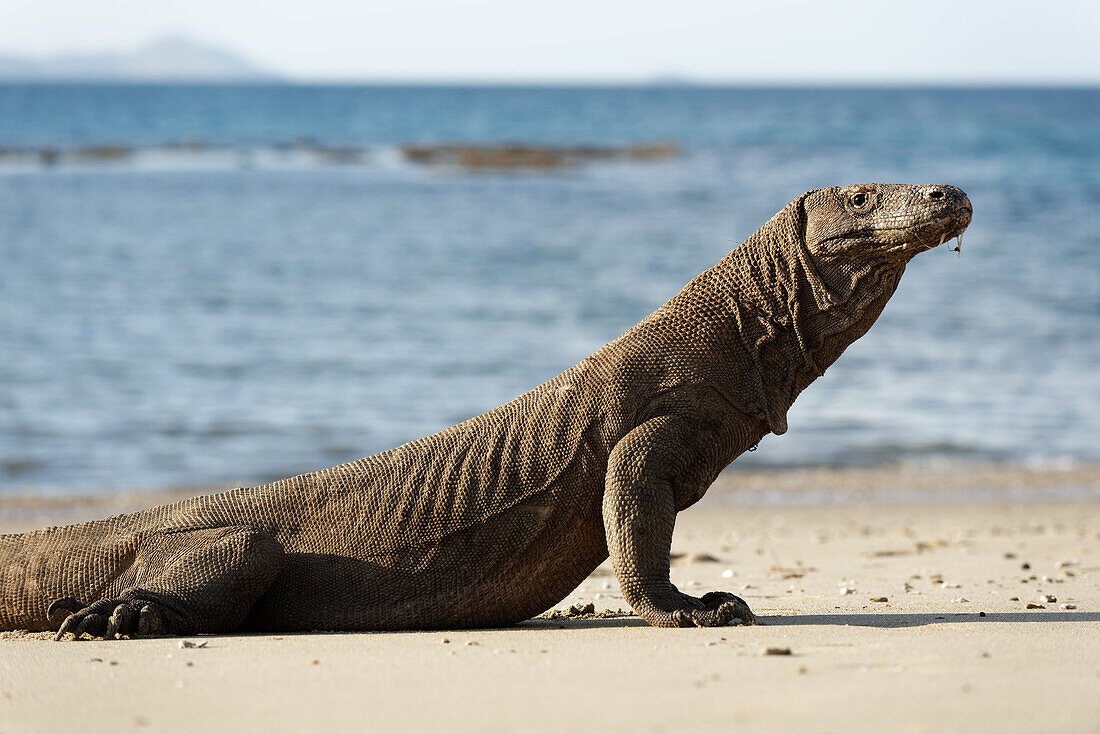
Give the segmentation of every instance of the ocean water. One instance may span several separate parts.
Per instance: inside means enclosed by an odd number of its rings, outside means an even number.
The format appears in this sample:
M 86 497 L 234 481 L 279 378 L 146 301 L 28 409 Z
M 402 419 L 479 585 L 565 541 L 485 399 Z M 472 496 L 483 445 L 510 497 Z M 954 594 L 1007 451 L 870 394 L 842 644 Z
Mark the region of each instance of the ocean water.
M 835 89 L 601 88 L 7 85 L 0 95 L 0 493 L 251 484 L 358 458 L 438 430 L 503 403 L 578 361 L 644 317 L 805 189 L 868 181 L 954 184 L 968 191 L 976 211 L 959 258 L 944 247 L 915 258 L 879 323 L 801 397 L 789 415 L 790 431 L 737 462 L 759 466 L 964 461 L 1075 462 L 1100 458 L 1100 89 Z M 547 171 L 476 172 L 404 162 L 401 144 L 458 142 L 612 146 L 657 141 L 674 143 L 681 155 L 651 162 L 611 160 Z

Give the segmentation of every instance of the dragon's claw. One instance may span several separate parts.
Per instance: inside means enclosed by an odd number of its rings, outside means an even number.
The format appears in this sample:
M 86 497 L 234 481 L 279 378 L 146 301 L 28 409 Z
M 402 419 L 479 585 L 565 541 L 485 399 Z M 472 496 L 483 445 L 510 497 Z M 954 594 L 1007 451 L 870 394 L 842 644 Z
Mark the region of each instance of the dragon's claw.
M 70 615 L 84 608 L 86 606 L 72 597 L 63 597 L 54 600 L 48 607 L 46 614 L 48 620 L 52 622 L 58 611 L 64 611 Z
M 74 609 L 72 602 L 61 606 L 57 601 L 51 606 L 51 610 L 64 609 L 71 612 L 55 635 L 55 640 L 62 640 L 67 633 L 77 639 L 84 635 L 106 639 L 116 639 L 123 635 L 130 636 L 159 636 L 167 633 L 163 615 L 156 605 L 140 600 L 106 599 L 87 606 L 81 605 Z M 71 599 L 58 601 L 75 602 Z
M 699 599 L 693 599 L 696 603 L 692 608 L 678 609 L 670 613 L 676 627 L 704 627 L 725 626 L 732 623 L 742 625 L 753 625 L 758 623 L 754 615 L 743 599 L 725 592 L 709 592 Z

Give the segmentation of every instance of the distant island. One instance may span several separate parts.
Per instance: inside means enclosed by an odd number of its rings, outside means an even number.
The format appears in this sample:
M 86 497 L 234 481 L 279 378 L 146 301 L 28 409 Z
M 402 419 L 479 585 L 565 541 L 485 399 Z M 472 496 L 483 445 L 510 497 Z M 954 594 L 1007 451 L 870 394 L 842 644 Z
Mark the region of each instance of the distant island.
M 69 54 L 40 59 L 31 59 L 0 55 L 0 81 L 65 81 L 88 82 L 111 81 L 134 82 L 258 82 L 281 81 L 281 76 L 258 67 L 229 51 L 180 37 L 163 37 L 130 52 L 87 54 Z

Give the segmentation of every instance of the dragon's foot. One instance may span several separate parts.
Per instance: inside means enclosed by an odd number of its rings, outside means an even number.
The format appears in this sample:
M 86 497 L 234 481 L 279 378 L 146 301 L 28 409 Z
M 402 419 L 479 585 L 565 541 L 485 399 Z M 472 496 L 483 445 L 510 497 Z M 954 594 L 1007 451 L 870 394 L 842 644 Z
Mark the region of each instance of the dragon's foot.
M 62 612 L 68 613 L 54 639 L 61 640 L 67 633 L 78 639 L 85 634 L 106 639 L 117 639 L 120 635 L 135 636 L 155 636 L 168 634 L 164 611 L 159 604 L 135 599 L 111 599 L 101 600 L 85 606 L 71 596 L 52 601 L 47 611 L 47 618 L 52 621 Z
M 730 624 L 743 625 L 752 625 L 757 624 L 756 618 L 744 600 L 730 593 L 714 591 L 706 594 L 698 600 L 688 596 L 694 603 L 690 608 L 674 610 L 671 614 L 672 619 L 676 626 L 685 627 L 704 627 L 725 626 Z

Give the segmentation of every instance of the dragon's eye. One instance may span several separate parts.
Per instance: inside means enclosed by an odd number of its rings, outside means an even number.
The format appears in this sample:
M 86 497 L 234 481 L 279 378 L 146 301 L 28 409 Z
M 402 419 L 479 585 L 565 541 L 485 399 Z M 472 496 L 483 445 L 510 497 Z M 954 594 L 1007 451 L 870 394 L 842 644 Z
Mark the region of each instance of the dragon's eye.
M 861 208 L 865 205 L 867 201 L 867 197 L 865 193 L 860 192 L 855 194 L 850 197 L 850 201 L 853 206 L 857 208 Z

